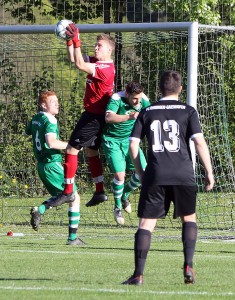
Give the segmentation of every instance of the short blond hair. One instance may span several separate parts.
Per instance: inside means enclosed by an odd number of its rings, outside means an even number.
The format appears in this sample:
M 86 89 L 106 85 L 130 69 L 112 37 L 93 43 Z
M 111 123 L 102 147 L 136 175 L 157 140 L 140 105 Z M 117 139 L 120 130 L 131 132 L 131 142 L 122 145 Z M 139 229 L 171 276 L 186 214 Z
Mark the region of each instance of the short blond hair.
M 116 49 L 115 48 L 115 38 L 114 38 L 108 34 L 102 33 L 104 34 L 99 34 L 97 37 L 97 42 L 101 40 L 104 40 L 108 42 L 112 50 Z

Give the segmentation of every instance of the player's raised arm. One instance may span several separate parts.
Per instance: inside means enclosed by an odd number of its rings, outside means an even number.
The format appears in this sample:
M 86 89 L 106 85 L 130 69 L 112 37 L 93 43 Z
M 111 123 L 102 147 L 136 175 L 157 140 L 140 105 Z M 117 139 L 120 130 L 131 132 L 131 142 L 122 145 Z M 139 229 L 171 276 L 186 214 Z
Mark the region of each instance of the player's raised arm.
M 72 40 L 67 41 L 67 51 L 70 62 L 74 62 L 76 68 L 89 74 L 93 74 L 95 70 L 95 68 L 94 64 L 85 61 L 83 56 L 81 52 L 81 42 L 80 37 L 79 30 L 73 22 L 66 27 L 67 30 L 66 33 L 71 39 Z

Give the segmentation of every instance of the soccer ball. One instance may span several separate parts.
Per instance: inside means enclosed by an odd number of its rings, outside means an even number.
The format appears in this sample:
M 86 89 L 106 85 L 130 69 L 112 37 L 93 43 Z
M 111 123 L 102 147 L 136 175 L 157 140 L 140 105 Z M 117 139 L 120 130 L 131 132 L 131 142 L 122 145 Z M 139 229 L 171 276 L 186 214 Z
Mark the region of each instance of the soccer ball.
M 66 28 L 69 24 L 74 23 L 70 20 L 63 19 L 65 20 L 60 20 L 56 25 L 55 29 L 55 33 L 57 37 L 68 41 L 69 40 L 70 40 L 72 39 L 68 36 L 67 36 L 65 32 L 67 31 Z

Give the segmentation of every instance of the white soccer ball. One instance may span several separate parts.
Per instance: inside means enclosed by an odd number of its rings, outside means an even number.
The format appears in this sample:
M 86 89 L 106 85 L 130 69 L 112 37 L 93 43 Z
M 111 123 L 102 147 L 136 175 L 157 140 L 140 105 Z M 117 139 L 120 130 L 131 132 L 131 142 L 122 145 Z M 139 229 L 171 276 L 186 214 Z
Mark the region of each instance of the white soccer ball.
M 74 23 L 70 20 L 63 19 L 65 20 L 60 20 L 56 25 L 55 29 L 55 33 L 57 37 L 68 41 L 69 40 L 70 40 L 72 39 L 68 36 L 67 36 L 65 32 L 68 30 L 66 28 L 69 24 Z

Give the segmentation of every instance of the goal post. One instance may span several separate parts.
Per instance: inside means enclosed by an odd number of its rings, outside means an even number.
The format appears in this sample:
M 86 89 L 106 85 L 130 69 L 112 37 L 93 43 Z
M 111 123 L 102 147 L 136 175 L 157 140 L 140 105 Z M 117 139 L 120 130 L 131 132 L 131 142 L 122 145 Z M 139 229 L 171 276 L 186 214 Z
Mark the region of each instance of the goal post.
M 89 24 L 78 24 L 80 33 L 118 32 L 146 32 L 169 31 L 184 31 L 188 32 L 188 60 L 187 83 L 187 99 L 188 104 L 196 108 L 197 90 L 197 60 L 198 38 L 198 22 L 161 22 L 159 23 L 132 23 L 110 24 Z M 8 26 L 0 26 L 0 34 L 54 34 L 55 30 L 55 25 L 10 25 Z
M 115 61 L 121 74 L 120 78 L 123 88 L 129 80 L 136 80 L 141 82 L 151 101 L 155 101 L 159 94 L 158 88 L 159 72 L 165 69 L 179 70 L 182 74 L 183 84 L 182 100 L 193 106 L 198 110 L 205 137 L 208 142 L 211 154 L 216 183 L 214 190 L 208 194 L 203 191 L 204 171 L 195 153 L 195 171 L 198 188 L 198 225 L 206 236 L 230 236 L 234 229 L 235 213 L 234 209 L 235 177 L 228 133 L 227 99 L 234 96 L 230 83 L 229 62 L 232 41 L 234 43 L 235 28 L 231 27 L 207 26 L 193 22 L 166 22 L 160 23 L 84 24 L 79 25 L 84 52 L 92 55 L 96 34 L 102 32 L 110 32 L 110 35 L 120 33 L 121 39 L 116 42 L 122 44 L 119 62 Z M 30 141 L 26 140 L 23 135 L 25 125 L 37 110 L 37 95 L 39 90 L 44 88 L 55 89 L 60 98 L 61 110 L 59 117 L 62 139 L 67 140 L 78 118 L 83 110 L 82 101 L 84 90 L 85 74 L 76 70 L 67 60 L 65 42 L 56 38 L 54 34 L 55 25 L 0 25 L 0 127 L 0 199 L 2 206 L 0 217 L 2 223 L 29 225 L 29 210 L 31 206 L 39 204 L 48 196 L 38 177 Z M 84 152 L 80 152 L 77 182 L 81 196 L 81 226 L 116 226 L 113 216 L 114 201 L 111 190 L 112 177 L 103 156 L 106 189 L 109 194 L 109 201 L 96 207 L 86 208 L 85 204 L 91 196 L 94 189 Z M 66 205 L 56 210 L 51 210 L 46 213 L 42 226 L 67 224 Z M 130 196 L 134 213 L 125 216 L 125 226 L 137 226 L 138 222 L 136 215 L 139 191 Z M 160 228 L 178 229 L 180 225 L 179 220 L 173 220 L 171 215 L 158 223 Z

